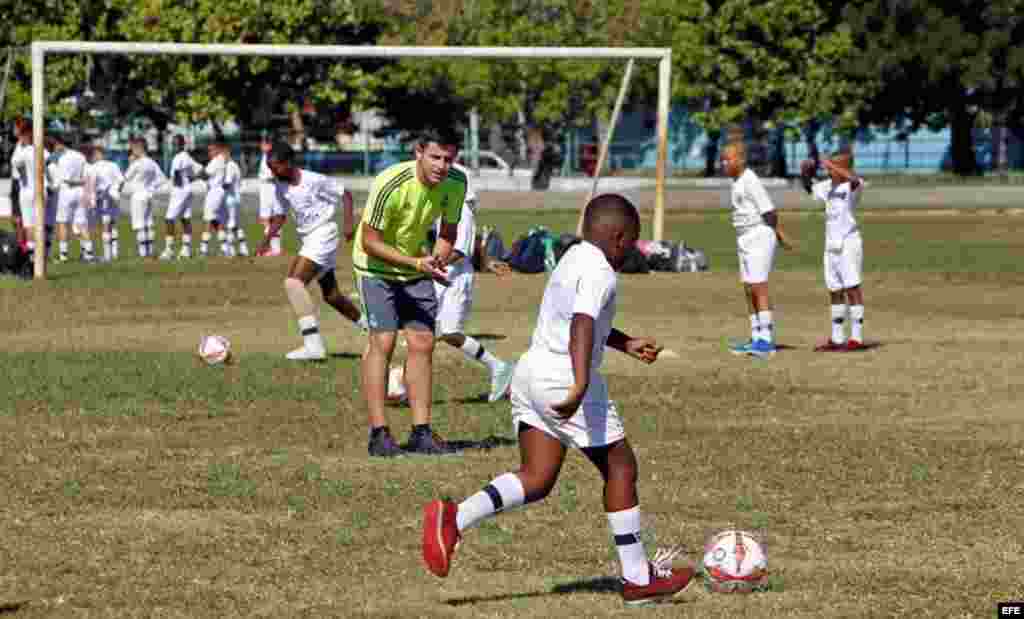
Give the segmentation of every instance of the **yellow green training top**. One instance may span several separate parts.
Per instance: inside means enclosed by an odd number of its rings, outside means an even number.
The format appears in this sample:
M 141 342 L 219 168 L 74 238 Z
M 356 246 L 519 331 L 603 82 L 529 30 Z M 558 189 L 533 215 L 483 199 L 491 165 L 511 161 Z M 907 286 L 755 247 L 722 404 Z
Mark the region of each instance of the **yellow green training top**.
M 447 178 L 432 188 L 420 183 L 416 175 L 416 160 L 391 165 L 375 178 L 360 221 L 380 231 L 384 241 L 406 256 L 413 257 L 421 255 L 421 249 L 427 239 L 427 232 L 440 215 L 446 223 L 455 224 L 459 222 L 467 188 L 467 178 L 463 172 L 451 166 Z M 398 265 L 367 255 L 363 248 L 362 229 L 359 225 L 353 246 L 353 268 L 358 275 L 408 282 L 426 276 L 412 268 Z

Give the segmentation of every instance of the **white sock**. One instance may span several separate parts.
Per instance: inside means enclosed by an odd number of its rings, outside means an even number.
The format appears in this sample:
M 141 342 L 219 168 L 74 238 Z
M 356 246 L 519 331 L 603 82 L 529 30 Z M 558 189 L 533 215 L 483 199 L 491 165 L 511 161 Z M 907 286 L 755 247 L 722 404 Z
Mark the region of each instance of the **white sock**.
M 758 313 L 757 316 L 760 326 L 759 335 L 760 333 L 760 339 L 770 342 L 774 342 L 774 328 L 772 315 L 772 311 L 766 310 Z
M 191 248 L 192 239 L 191 234 L 183 234 L 181 238 L 182 246 L 184 248 Z
M 325 352 L 325 346 L 320 332 L 317 317 L 312 315 L 309 315 L 298 318 L 299 327 L 304 340 L 305 349 L 311 352 Z
M 845 323 L 847 312 L 847 305 L 843 304 L 833 304 L 831 307 L 831 342 L 838 344 L 842 344 L 846 342 L 845 327 Z
M 238 242 L 238 251 L 240 255 L 245 256 L 249 256 L 249 248 L 247 244 L 245 232 L 241 228 L 235 229 L 235 236 Z
M 94 256 L 94 247 L 92 239 L 86 239 L 81 241 L 80 241 L 84 254 L 87 259 L 92 259 Z
M 276 252 L 280 252 L 282 248 L 282 244 L 280 235 L 276 235 L 271 238 L 270 243 L 270 247 L 272 251 Z
M 59 253 L 62 258 L 66 258 L 69 250 L 69 242 L 64 240 L 59 241 Z
M 751 327 L 751 340 L 757 340 L 760 336 L 760 324 L 757 313 L 749 315 Z
M 146 233 L 145 229 L 141 229 L 136 231 L 136 236 L 138 248 L 138 252 L 140 257 L 147 257 L 147 250 Z
M 112 259 L 112 253 L 113 255 L 111 237 L 110 233 L 104 232 L 102 234 L 102 238 L 104 250 L 104 257 L 108 259 Z
M 174 248 L 174 236 L 167 236 L 165 239 L 165 249 L 168 253 L 172 253 Z
M 492 373 L 503 363 L 490 353 L 476 340 L 470 337 L 465 336 L 464 344 L 459 348 L 467 358 L 472 361 L 477 361 L 487 366 Z
M 625 510 L 607 513 L 608 521 L 612 532 L 622 568 L 622 577 L 631 583 L 638 585 L 646 585 L 650 583 L 650 569 L 648 559 L 640 537 L 641 524 L 639 506 Z
M 201 237 L 200 252 L 203 256 L 207 255 L 209 251 L 209 245 L 211 237 L 209 232 L 203 232 Z
M 221 245 L 221 251 L 223 256 L 230 256 L 232 252 L 229 244 L 228 235 L 229 234 L 223 229 L 218 232 L 218 239 Z
M 849 309 L 851 324 L 851 339 L 853 339 L 863 343 L 864 305 L 850 305 Z
M 457 512 L 457 527 L 460 532 L 499 512 L 523 505 L 525 501 L 525 491 L 521 481 L 515 473 L 506 473 L 494 479 L 482 490 L 469 497 L 459 504 Z
M 119 256 L 119 234 L 116 228 L 114 228 L 111 233 L 111 247 L 112 253 L 111 255 L 113 259 L 117 259 Z

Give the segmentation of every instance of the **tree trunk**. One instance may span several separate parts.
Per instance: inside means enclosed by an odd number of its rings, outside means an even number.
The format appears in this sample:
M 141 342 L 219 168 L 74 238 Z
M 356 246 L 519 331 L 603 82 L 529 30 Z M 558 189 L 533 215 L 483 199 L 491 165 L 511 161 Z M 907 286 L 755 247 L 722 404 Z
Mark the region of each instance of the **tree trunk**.
M 813 119 L 806 123 L 804 130 L 804 137 L 808 151 L 808 157 L 815 162 L 816 169 L 820 162 L 820 153 L 818 149 L 816 139 L 821 127 L 819 120 Z
M 788 178 L 787 160 L 785 150 L 785 129 L 782 125 L 774 130 L 772 138 L 772 153 L 771 176 L 778 178 Z
M 973 139 L 973 132 L 975 117 L 966 108 L 966 104 L 962 102 L 950 111 L 952 140 L 951 148 L 952 160 L 952 171 L 959 176 L 968 176 L 977 175 L 979 171 L 977 163 Z
M 721 135 L 721 131 L 717 129 L 707 131 L 708 137 L 708 143 L 705 149 L 705 164 L 704 177 L 713 177 L 717 175 L 717 171 L 719 154 L 719 142 Z

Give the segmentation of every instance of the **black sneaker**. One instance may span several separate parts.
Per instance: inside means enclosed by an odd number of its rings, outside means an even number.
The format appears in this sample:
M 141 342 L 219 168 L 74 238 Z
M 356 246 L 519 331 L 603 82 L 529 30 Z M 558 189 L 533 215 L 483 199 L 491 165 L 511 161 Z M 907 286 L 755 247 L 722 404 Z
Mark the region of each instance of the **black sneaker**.
M 432 431 L 426 432 L 421 432 L 413 431 L 410 435 L 409 442 L 402 447 L 409 453 L 429 455 L 446 455 L 456 453 L 458 450 L 446 443 L 436 432 Z
M 403 451 L 399 445 L 393 439 L 389 431 L 385 430 L 371 437 L 368 446 L 368 452 L 370 457 L 395 457 L 403 455 Z

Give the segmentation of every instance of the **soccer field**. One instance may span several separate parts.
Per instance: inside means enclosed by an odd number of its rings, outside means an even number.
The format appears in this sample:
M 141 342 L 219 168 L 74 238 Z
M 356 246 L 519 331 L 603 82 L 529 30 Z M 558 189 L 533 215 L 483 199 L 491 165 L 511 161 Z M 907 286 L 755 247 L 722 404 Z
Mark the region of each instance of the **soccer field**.
M 15 617 L 636 617 L 992 616 L 996 602 L 1024 598 L 1024 418 L 1019 398 L 1024 386 L 1024 217 L 1013 215 L 1021 193 L 974 188 L 952 190 L 950 203 L 932 203 L 912 188 L 866 194 L 860 218 L 865 240 L 866 339 L 875 346 L 857 353 L 817 354 L 811 350 L 829 331 L 828 299 L 822 285 L 823 218 L 792 190 L 779 193 L 783 222 L 798 248 L 779 254 L 771 284 L 781 351 L 769 362 L 732 357 L 722 341 L 750 334 L 736 270 L 735 239 L 718 191 L 670 192 L 665 235 L 707 251 L 711 273 L 621 275 L 616 326 L 630 334 L 652 336 L 681 355 L 648 367 L 609 351 L 604 369 L 638 458 L 647 546 L 684 544 L 695 562 L 709 534 L 733 526 L 764 532 L 768 549 L 772 591 L 750 596 L 715 595 L 693 586 L 670 604 L 627 612 L 617 593 L 618 566 L 602 506 L 600 478 L 578 453 L 569 456 L 557 487 L 545 502 L 501 516 L 466 534 L 447 580 L 431 577 L 420 561 L 421 505 L 436 496 L 463 497 L 519 463 L 507 403 L 486 404 L 487 374 L 441 344 L 435 357 L 434 425 L 447 439 L 499 445 L 454 456 L 371 460 L 366 455 L 366 420 L 358 385 L 362 337 L 327 305 L 320 308 L 331 359 L 321 365 L 294 365 L 283 356 L 301 342 L 282 288 L 287 258 L 168 263 L 128 258 L 112 265 L 53 265 L 47 283 L 0 280 L 0 331 L 4 377 L 0 385 L 0 615 Z M 527 349 L 545 279 L 543 275 L 479 276 L 469 331 L 500 357 L 512 360 Z M 537 223 L 559 232 L 574 229 L 581 194 L 484 194 L 480 223 L 497 227 L 508 241 Z M 205 367 L 194 354 L 201 334 L 228 336 L 237 362 L 222 368 Z M 391 408 L 388 415 L 398 440 L 406 440 L 409 409 Z M 339 283 L 350 289 L 348 247 L 339 259 Z M 122 255 L 134 255 L 129 230 L 122 228 Z M 649 192 L 634 196 L 644 208 L 654 203 Z M 261 232 L 250 222 L 251 243 Z

